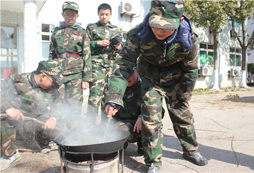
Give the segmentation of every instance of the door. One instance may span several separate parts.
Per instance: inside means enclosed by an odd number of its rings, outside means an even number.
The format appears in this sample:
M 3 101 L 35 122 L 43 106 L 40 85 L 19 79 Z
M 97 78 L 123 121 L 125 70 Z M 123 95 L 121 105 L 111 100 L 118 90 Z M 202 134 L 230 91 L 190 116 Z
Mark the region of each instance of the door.
M 17 42 L 16 27 L 0 25 L 1 32 L 1 36 L 0 55 L 1 60 L 0 63 L 0 71 L 1 75 L 0 78 L 1 80 L 6 78 L 7 77 L 11 74 L 17 73 Z

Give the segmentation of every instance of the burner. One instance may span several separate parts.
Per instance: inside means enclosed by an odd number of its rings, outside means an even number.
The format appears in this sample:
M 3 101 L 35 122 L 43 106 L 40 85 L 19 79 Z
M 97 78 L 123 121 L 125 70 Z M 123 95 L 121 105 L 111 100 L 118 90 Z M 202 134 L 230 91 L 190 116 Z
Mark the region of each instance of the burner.
M 124 150 L 122 149 L 118 151 L 111 153 L 90 153 L 84 152 L 86 153 L 80 152 L 72 152 L 66 151 L 60 148 L 59 146 L 59 152 L 61 159 L 61 172 L 72 173 L 81 173 L 85 172 L 89 173 L 104 172 L 123 172 L 124 156 Z M 122 151 L 121 155 L 122 155 L 121 165 L 121 169 L 120 166 L 120 151 Z

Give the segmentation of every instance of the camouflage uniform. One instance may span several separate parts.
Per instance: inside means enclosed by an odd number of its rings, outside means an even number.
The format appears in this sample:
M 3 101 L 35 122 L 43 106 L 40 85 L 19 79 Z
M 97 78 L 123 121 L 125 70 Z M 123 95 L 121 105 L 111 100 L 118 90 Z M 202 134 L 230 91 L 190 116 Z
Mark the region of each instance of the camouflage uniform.
M 106 101 L 123 106 L 122 98 L 126 88 L 127 82 L 133 67 L 137 64 L 137 70 L 142 80 L 142 96 L 144 104 L 142 107 L 142 139 L 145 155 L 145 163 L 149 166 L 159 166 L 161 162 L 163 141 L 162 126 L 162 98 L 165 98 L 168 111 L 176 134 L 180 141 L 184 153 L 192 154 L 198 151 L 198 144 L 196 139 L 193 116 L 189 109 L 181 103 L 191 99 L 192 92 L 196 81 L 198 69 L 197 62 L 197 35 L 193 33 L 189 20 L 184 14 L 184 20 L 180 26 L 173 23 L 166 29 L 170 29 L 173 25 L 178 30 L 168 37 L 166 41 L 171 40 L 167 45 L 162 41 L 157 39 L 153 33 L 150 26 L 154 24 L 154 20 L 159 20 L 162 25 L 169 22 L 165 22 L 156 14 L 165 15 L 172 13 L 162 5 L 158 5 L 158 1 L 151 1 L 151 2 L 151 11 L 140 25 L 128 32 L 125 46 L 120 53 L 118 58 L 116 59 L 109 87 L 109 95 Z M 171 5 L 177 10 L 182 11 L 179 17 L 181 17 L 183 12 L 183 5 L 177 1 L 171 1 Z M 177 99 L 180 102 L 176 103 Z
M 19 109 L 23 115 L 45 122 L 49 118 L 54 116 L 57 120 L 57 127 L 63 118 L 58 111 L 50 110 L 52 108 L 61 107 L 62 104 L 64 88 L 59 88 L 59 84 L 55 83 L 54 86 L 46 90 L 43 89 L 38 86 L 37 85 L 34 79 L 34 72 L 30 73 L 18 74 L 8 76 L 6 79 L 1 81 L 1 113 L 5 113 L 5 111 L 11 108 Z M 21 120 L 15 121 L 8 118 L 1 118 L 1 156 L 4 155 L 8 157 L 13 155 L 16 151 L 15 141 L 16 137 L 16 129 L 21 133 L 25 132 L 35 133 L 35 139 L 41 148 L 46 148 L 50 140 L 50 136 L 54 134 L 48 131 L 44 131 L 42 127 L 43 125 L 38 124 L 31 121 L 25 121 Z M 44 62 L 39 64 L 44 66 L 39 66 L 41 72 L 45 72 L 46 74 L 51 75 L 60 81 L 61 76 L 55 76 L 51 74 L 55 74 L 57 70 L 51 73 L 47 68 L 45 71 L 45 66 Z
M 103 25 L 99 20 L 97 23 L 93 24 L 88 24 L 87 28 L 87 32 L 90 39 L 90 43 L 92 67 L 92 82 L 90 86 L 89 104 L 96 108 L 101 104 L 102 108 L 104 107 L 104 102 L 106 101 L 102 101 L 107 90 L 107 85 L 109 81 L 109 76 L 111 75 L 112 71 L 112 66 L 114 63 L 116 55 L 121 51 L 116 49 L 115 49 L 114 45 L 118 42 L 122 42 L 122 37 L 121 33 L 118 28 L 110 23 L 107 25 Z M 103 40 L 106 39 L 110 40 L 111 44 L 107 47 L 102 47 L 98 45 L 97 46 L 97 41 L 99 41 Z
M 136 122 L 138 118 L 141 113 L 142 96 L 141 91 L 141 81 L 138 77 L 137 83 L 130 87 L 127 87 L 123 98 L 124 107 L 121 108 L 114 117 L 116 120 L 124 122 L 128 127 L 129 129 L 130 135 L 127 141 L 132 143 L 133 142 L 141 142 L 141 133 L 139 133 L 133 132 L 133 129 Z
M 81 106 L 83 98 L 82 91 L 82 81 L 91 82 L 92 80 L 92 67 L 90 51 L 90 43 L 86 33 L 85 29 L 81 27 L 79 23 L 75 23 L 73 26 L 68 26 L 65 22 L 61 22 L 59 27 L 56 27 L 52 32 L 51 38 L 50 49 L 49 59 L 62 59 L 64 58 L 71 59 L 73 64 L 79 64 L 83 66 L 83 70 L 77 72 L 76 70 L 70 71 L 63 75 L 70 80 L 64 84 L 66 92 L 65 96 L 66 102 L 77 104 Z M 78 11 L 78 5 L 73 2 L 68 1 L 63 4 L 63 9 L 72 9 Z

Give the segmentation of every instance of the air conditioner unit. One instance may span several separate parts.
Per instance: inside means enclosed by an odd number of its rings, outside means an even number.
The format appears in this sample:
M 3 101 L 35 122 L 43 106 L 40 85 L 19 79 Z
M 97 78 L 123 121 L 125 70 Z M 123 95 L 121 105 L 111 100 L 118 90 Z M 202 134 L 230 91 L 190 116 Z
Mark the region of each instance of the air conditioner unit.
M 230 71 L 230 75 L 231 77 L 235 77 L 240 75 L 240 70 L 236 68 L 232 68 Z
M 134 15 L 138 13 L 137 10 L 137 5 L 135 5 L 135 2 L 131 0 L 123 0 L 121 3 L 121 14 L 124 15 L 122 14 L 130 15 Z
M 210 76 L 211 75 L 211 71 L 209 67 L 205 66 L 203 67 L 201 67 L 201 75 L 206 76 Z

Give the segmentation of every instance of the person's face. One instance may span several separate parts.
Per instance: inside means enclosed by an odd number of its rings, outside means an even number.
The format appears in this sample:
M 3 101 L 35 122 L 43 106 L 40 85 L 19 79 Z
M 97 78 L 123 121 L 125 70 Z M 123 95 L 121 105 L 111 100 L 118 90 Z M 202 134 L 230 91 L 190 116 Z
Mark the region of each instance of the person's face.
M 127 86 L 130 87 L 134 85 L 136 83 L 138 74 L 136 70 L 134 70 L 133 74 L 131 74 L 133 75 L 128 78 L 128 82 Z
M 152 30 L 154 34 L 158 40 L 163 40 L 170 36 L 174 33 L 175 30 L 162 29 L 158 28 L 152 28 Z
M 40 80 L 39 87 L 41 87 L 43 89 L 47 89 L 53 86 L 56 81 L 56 79 L 51 76 L 44 74 L 46 73 L 41 73 L 40 76 Z
M 76 11 L 69 9 L 68 9 L 63 12 L 65 13 L 62 13 L 63 19 L 64 17 L 65 22 L 68 26 L 72 26 L 76 21 L 79 16 Z
M 170 36 L 174 33 L 175 30 L 164 29 L 158 28 L 152 28 L 152 30 L 154 34 L 158 40 L 163 40 Z M 180 21 L 180 25 L 184 19 L 184 17 L 181 17 Z
M 98 13 L 99 18 L 101 23 L 105 25 L 107 25 L 109 22 L 110 18 L 112 14 L 110 10 L 111 9 L 107 9 L 103 10 L 105 9 L 100 9 Z

